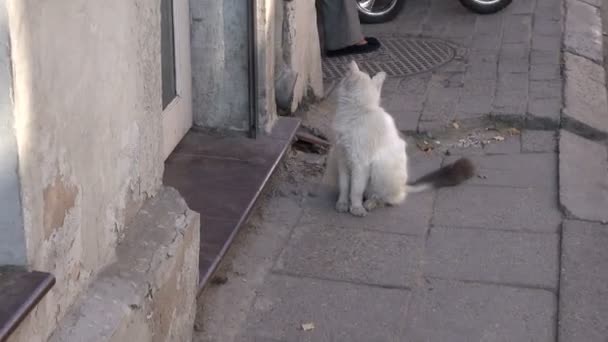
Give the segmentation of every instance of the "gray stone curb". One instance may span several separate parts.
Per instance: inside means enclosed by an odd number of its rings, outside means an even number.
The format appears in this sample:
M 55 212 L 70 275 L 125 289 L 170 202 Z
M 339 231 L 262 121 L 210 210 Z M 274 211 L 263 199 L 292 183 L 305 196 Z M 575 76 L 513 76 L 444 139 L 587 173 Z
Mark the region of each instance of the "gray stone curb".
M 608 222 L 608 149 L 603 144 L 589 140 L 561 129 L 559 147 L 559 189 L 561 206 L 567 216 L 588 221 Z
M 603 55 L 602 24 L 600 10 L 589 2 L 578 0 L 565 0 L 565 26 L 563 47 L 564 53 L 564 105 L 562 111 L 562 128 L 592 140 L 603 140 L 608 139 L 608 105 L 605 74 L 603 67 Z
M 608 152 L 605 143 L 608 139 L 608 104 L 604 63 L 601 13 L 596 3 L 588 0 L 565 0 L 565 28 L 563 46 L 564 104 L 562 113 L 559 148 L 559 181 L 560 205 L 567 217 L 591 221 L 608 222 L 608 185 L 606 181 L 608 174 Z

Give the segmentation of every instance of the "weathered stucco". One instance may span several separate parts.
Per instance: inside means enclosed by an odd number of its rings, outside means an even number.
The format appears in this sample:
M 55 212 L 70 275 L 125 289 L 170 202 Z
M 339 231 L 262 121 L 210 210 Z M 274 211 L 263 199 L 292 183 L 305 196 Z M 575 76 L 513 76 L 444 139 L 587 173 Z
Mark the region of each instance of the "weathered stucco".
M 10 56 L 10 42 L 6 1 L 0 0 L 0 161 L 0 264 L 24 265 L 27 263 L 25 239 L 22 216 L 19 179 L 18 174 L 18 154 L 16 138 L 14 127 L 14 114 L 11 96 L 12 80 Z
M 297 74 L 297 78 L 293 92 L 291 106 L 291 110 L 295 111 L 303 100 L 308 96 L 319 98 L 323 96 L 323 87 L 321 54 L 317 24 L 317 13 L 314 1 L 303 0 L 283 1 L 283 14 L 282 39 L 281 43 L 283 60 L 290 69 Z
M 97 342 L 154 341 L 176 342 L 191 341 L 196 303 L 200 224 L 199 214 L 190 210 L 175 188 L 163 188 L 156 197 L 146 202 L 127 229 L 125 238 L 118 247 L 116 261 L 101 272 L 93 285 L 89 287 L 52 336 L 49 342 L 93 341 Z
M 160 185 L 163 168 L 161 119 L 160 52 L 160 7 L 158 1 L 136 0 L 109 0 L 101 1 L 79 0 L 46 1 L 30 0 L 8 0 L 8 8 L 14 78 L 14 109 L 28 265 L 35 269 L 50 272 L 58 279 L 55 286 L 24 322 L 13 340 L 32 341 L 44 340 L 91 279 L 114 258 L 115 247 L 123 235 L 125 225 L 147 197 L 154 196 Z

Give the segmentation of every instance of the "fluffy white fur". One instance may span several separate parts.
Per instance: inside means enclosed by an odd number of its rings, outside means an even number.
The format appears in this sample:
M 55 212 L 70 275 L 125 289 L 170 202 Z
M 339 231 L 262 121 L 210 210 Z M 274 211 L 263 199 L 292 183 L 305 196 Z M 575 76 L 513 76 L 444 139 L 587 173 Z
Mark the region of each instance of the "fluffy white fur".
M 380 105 L 380 94 L 386 74 L 381 72 L 372 77 L 360 70 L 353 60 L 350 65 L 350 73 L 341 82 L 337 90 L 337 106 L 333 126 L 335 144 L 329 156 L 328 171 L 332 172 L 334 166 L 337 172 L 339 190 L 339 197 L 335 208 L 342 213 L 347 211 L 356 216 L 364 216 L 378 205 L 396 205 L 404 201 L 408 192 L 422 191 L 424 187 L 412 187 L 406 185 L 408 180 L 406 143 L 401 137 L 393 119 Z

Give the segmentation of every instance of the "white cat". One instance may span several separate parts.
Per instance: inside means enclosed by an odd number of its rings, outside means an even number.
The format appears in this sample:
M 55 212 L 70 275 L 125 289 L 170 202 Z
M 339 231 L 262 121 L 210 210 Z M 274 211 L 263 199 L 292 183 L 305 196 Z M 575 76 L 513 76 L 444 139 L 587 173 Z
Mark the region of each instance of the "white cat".
M 335 143 L 328 157 L 328 171 L 337 173 L 339 193 L 336 209 L 340 212 L 350 211 L 354 216 L 364 216 L 380 204 L 397 205 L 403 202 L 409 192 L 417 192 L 436 187 L 456 185 L 473 176 L 473 166 L 469 160 L 463 159 L 433 172 L 412 183 L 408 183 L 408 164 L 405 140 L 401 137 L 393 119 L 380 105 L 381 89 L 387 73 L 381 72 L 372 77 L 360 70 L 353 60 L 350 65 L 350 72 L 341 82 L 337 90 L 337 109 L 333 124 Z

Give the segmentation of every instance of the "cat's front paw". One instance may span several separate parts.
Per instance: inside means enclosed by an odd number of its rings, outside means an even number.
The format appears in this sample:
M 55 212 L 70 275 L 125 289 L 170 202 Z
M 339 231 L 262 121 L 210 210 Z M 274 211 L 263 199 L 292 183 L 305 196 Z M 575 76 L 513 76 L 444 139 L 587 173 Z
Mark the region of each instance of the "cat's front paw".
M 364 207 L 360 206 L 354 206 L 350 207 L 350 213 L 355 216 L 359 217 L 363 217 L 367 215 L 367 211 Z
M 337 201 L 339 202 L 336 203 L 336 211 L 342 213 L 344 213 L 348 212 L 349 208 L 348 202 Z

